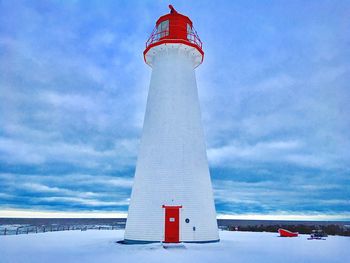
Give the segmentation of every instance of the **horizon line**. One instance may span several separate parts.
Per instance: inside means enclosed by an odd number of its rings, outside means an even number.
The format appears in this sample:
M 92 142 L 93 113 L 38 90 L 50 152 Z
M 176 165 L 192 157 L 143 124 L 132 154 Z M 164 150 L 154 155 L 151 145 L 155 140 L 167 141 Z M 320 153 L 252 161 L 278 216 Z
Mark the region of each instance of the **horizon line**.
M 0 218 L 97 218 L 95 219 L 102 218 L 127 218 L 127 213 L 118 211 L 112 212 L 103 212 L 97 211 L 83 212 L 61 211 L 35 210 L 28 210 L 9 209 L 5 210 L 0 210 Z M 216 218 L 219 219 L 246 220 L 254 220 L 297 221 L 350 221 L 350 213 L 340 214 L 317 214 L 313 213 L 297 214 L 278 213 L 274 214 L 222 214 L 218 213 Z

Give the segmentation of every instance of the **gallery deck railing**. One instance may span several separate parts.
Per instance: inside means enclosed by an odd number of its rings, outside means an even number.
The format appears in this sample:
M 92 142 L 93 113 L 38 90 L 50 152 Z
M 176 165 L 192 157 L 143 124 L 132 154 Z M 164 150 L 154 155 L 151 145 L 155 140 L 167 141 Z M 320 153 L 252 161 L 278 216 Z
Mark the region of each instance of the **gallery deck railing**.
M 196 45 L 197 46 L 201 49 L 202 49 L 202 42 L 199 37 L 195 29 L 193 27 L 191 31 L 187 31 L 186 29 L 179 28 L 177 29 L 177 26 L 172 26 L 172 30 L 177 30 L 177 35 L 178 33 L 180 37 L 174 38 L 170 38 L 169 35 L 169 29 L 162 31 L 158 31 L 155 27 L 151 34 L 146 43 L 146 48 L 147 48 L 151 45 L 163 40 L 184 40 Z

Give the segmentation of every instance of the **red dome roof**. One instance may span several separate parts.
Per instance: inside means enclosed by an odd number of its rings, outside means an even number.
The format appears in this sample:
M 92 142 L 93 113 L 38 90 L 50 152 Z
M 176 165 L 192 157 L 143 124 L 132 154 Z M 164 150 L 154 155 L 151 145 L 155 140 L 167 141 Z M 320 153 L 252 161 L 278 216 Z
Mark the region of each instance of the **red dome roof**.
M 156 25 L 157 26 L 162 22 L 166 20 L 169 20 L 173 22 L 178 25 L 183 26 L 183 25 L 186 26 L 186 23 L 190 24 L 191 28 L 192 26 L 192 22 L 188 17 L 177 12 L 172 5 L 169 5 L 170 11 L 170 13 L 162 16 L 157 20 Z

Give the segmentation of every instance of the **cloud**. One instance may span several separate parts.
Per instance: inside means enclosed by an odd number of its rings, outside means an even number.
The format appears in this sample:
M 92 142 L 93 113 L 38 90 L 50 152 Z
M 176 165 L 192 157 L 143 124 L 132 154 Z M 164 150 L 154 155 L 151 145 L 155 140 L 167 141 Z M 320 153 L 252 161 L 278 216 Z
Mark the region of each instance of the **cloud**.
M 242 144 L 239 142 L 232 142 L 227 145 L 224 145 L 220 147 L 208 149 L 208 157 L 211 164 L 215 166 L 229 166 L 235 163 L 243 161 L 266 162 L 292 161 L 296 162 L 297 160 L 295 155 L 295 159 L 291 158 L 290 153 L 294 153 L 304 147 L 302 142 L 295 140 L 290 140 L 286 141 L 265 141 L 256 143 L 251 145 L 247 144 Z M 309 164 L 306 160 L 305 165 Z
M 92 209 L 116 210 L 123 211 L 128 206 L 132 182 L 131 178 L 123 178 L 112 176 L 108 176 L 102 175 L 98 176 L 75 174 L 63 175 L 59 176 L 53 175 L 32 175 L 10 174 L 0 174 L 4 191 L 12 194 L 2 195 L 0 205 L 8 207 L 8 202 L 16 203 L 15 207 L 24 209 L 30 207 L 35 207 L 39 209 L 49 210 L 54 209 L 66 210 L 77 209 L 80 211 L 89 211 Z M 24 204 L 22 200 L 26 200 Z
M 133 163 L 134 159 L 133 152 L 130 154 L 129 150 L 135 148 L 135 140 L 129 141 L 126 140 L 116 141 L 112 149 L 104 150 L 99 150 L 92 146 L 80 143 L 51 142 L 47 143 L 39 142 L 36 144 L 29 143 L 11 139 L 0 138 L 0 142 L 1 152 L 7 157 L 3 158 L 10 163 L 35 164 L 41 164 L 47 162 L 60 162 L 71 163 L 87 167 L 96 167 L 102 164 L 101 162 L 112 162 L 113 157 L 114 159 L 120 158 L 121 162 L 118 163 L 120 169 Z M 113 161 L 117 162 L 118 160 Z
M 336 196 L 342 196 L 346 195 L 347 190 L 338 185 L 328 186 L 306 180 L 309 184 L 314 183 L 311 185 L 303 186 L 296 183 L 294 178 L 303 178 L 299 174 L 294 174 L 291 181 L 286 184 L 286 180 L 282 180 L 282 183 L 266 179 L 265 181 L 255 182 L 244 182 L 229 180 L 214 180 L 214 190 L 217 206 L 222 207 L 222 213 L 244 214 L 255 213 L 259 212 L 261 214 L 282 213 L 288 214 L 309 213 L 311 212 L 325 214 L 330 211 L 337 214 L 347 213 L 349 202 L 341 198 L 338 199 Z M 317 205 L 315 202 L 317 199 Z
M 75 203 L 90 207 L 96 207 L 115 206 L 128 205 L 129 202 L 127 200 L 123 201 L 114 202 L 110 201 L 101 201 L 93 199 L 80 198 L 72 197 L 47 197 L 39 198 L 33 197 L 34 201 L 45 202 L 58 204 L 56 203 Z
M 310 2 L 271 3 L 268 7 L 264 4 L 244 1 L 220 3 L 174 1 L 178 10 L 191 17 L 204 44 L 205 61 L 196 71 L 210 166 L 214 185 L 217 210 L 220 214 L 274 214 L 314 215 L 320 213 L 331 215 L 348 213 L 349 187 L 350 140 L 348 133 L 350 126 L 349 57 L 347 26 L 349 21 L 348 4 L 343 1 L 322 4 Z M 115 211 L 126 213 L 141 133 L 151 69 L 144 64 L 142 54 L 145 42 L 159 16 L 168 11 L 163 2 L 130 2 L 121 4 L 116 2 L 80 1 L 65 3 L 17 2 L 1 1 L 0 6 L 0 86 L 0 188 L 0 207 L 12 211 L 32 209 L 50 213 L 54 211 L 87 212 Z M 304 11 L 300 12 L 301 3 Z

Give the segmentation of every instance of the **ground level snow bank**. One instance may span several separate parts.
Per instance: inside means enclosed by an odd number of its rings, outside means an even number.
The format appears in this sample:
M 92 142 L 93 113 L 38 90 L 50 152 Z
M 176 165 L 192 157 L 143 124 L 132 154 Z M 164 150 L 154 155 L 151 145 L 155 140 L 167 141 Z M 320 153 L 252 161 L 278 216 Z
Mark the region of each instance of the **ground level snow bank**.
M 61 262 L 65 263 L 74 262 L 158 262 L 164 263 L 181 262 L 218 262 L 223 263 L 227 262 L 264 263 L 287 263 L 291 262 L 324 263 L 350 262 L 350 237 L 331 236 L 324 240 L 307 240 L 307 236 L 302 236 L 295 238 L 280 238 L 274 233 L 230 232 L 220 231 L 221 242 L 209 244 L 185 244 L 184 248 L 177 248 L 165 249 L 159 244 L 137 245 L 122 245 L 115 242 L 123 238 L 123 230 L 93 230 L 89 231 L 69 231 L 10 236 L 0 236 L 0 263 L 34 262 L 38 263 L 43 262 Z

